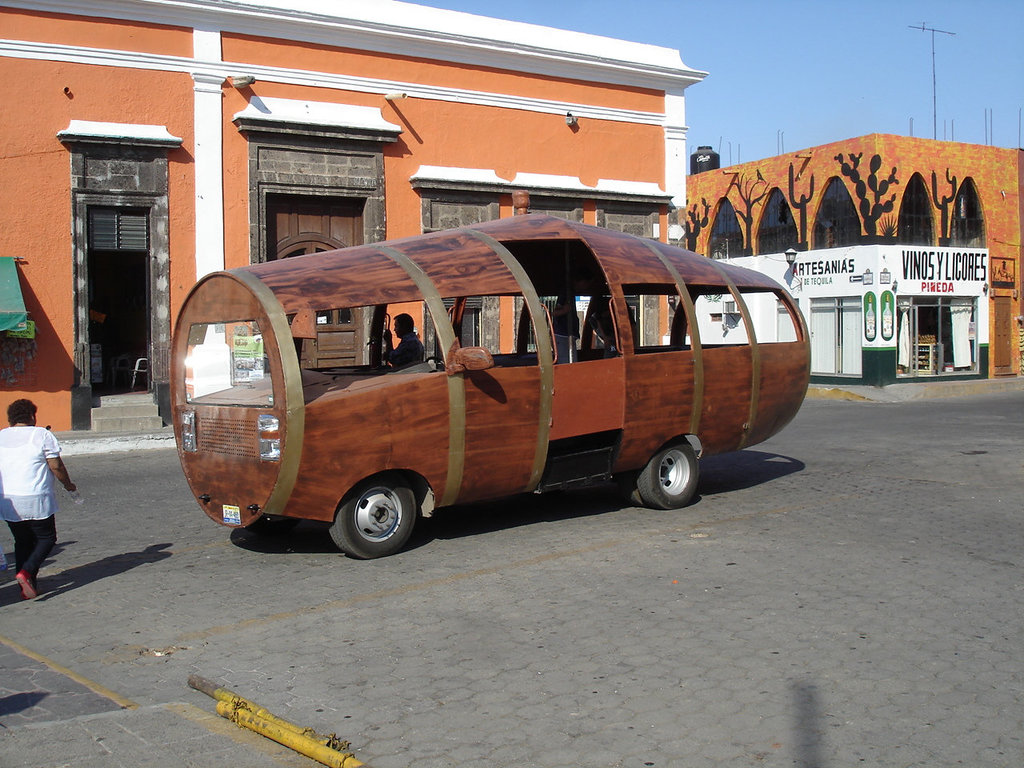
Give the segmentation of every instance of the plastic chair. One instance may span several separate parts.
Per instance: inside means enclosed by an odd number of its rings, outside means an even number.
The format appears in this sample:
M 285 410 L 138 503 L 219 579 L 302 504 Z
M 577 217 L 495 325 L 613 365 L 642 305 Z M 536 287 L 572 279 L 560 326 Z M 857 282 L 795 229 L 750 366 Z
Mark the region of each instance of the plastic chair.
M 148 375 L 148 362 L 147 358 L 137 358 L 132 372 L 130 389 L 134 391 L 137 377 L 141 374 L 144 375 Z
M 119 375 L 123 374 L 126 380 L 132 369 L 131 358 L 127 355 L 120 355 L 110 360 L 110 382 L 112 386 L 116 387 L 118 382 Z

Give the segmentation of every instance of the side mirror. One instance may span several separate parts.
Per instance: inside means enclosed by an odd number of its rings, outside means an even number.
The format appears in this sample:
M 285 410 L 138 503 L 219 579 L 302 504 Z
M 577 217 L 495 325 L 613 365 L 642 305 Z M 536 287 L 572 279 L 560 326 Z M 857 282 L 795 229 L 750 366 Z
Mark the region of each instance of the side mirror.
M 457 339 L 449 350 L 446 360 L 445 370 L 449 376 L 466 371 L 475 371 L 491 369 L 494 365 L 493 357 L 489 351 L 481 347 L 461 347 Z

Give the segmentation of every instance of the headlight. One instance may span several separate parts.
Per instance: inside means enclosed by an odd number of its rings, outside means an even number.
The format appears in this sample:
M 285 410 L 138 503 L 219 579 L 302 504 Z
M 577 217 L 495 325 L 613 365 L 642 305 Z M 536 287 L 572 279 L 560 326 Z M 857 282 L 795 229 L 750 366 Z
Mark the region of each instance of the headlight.
M 259 448 L 261 460 L 270 461 L 279 461 L 281 456 L 279 430 L 280 424 L 278 417 L 272 414 L 259 414 L 257 422 L 259 437 Z
M 274 439 L 265 439 L 261 438 L 259 441 L 260 451 L 260 456 L 261 460 L 270 461 L 279 461 L 281 453 L 280 450 L 280 440 L 276 438 Z
M 181 445 L 183 450 L 187 452 L 196 452 L 197 448 L 195 425 L 195 411 L 182 411 L 181 416 Z

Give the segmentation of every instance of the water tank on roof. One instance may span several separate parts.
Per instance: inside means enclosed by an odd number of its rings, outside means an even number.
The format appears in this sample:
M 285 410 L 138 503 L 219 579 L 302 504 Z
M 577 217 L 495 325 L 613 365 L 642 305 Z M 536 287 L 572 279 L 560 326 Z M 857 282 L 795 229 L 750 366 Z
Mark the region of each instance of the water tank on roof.
M 714 151 L 711 146 L 700 146 L 691 154 L 690 161 L 690 174 L 692 175 L 711 170 L 715 170 L 720 168 L 720 158 L 718 153 Z

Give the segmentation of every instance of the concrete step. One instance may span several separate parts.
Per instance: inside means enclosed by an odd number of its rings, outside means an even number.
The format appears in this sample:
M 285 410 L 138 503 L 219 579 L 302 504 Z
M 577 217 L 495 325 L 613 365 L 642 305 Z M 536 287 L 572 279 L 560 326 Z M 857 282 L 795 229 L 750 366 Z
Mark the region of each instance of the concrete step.
M 163 422 L 159 414 L 158 408 L 148 393 L 129 393 L 120 395 L 104 396 L 99 399 L 99 406 L 92 409 L 91 414 L 92 431 L 105 433 L 120 432 L 145 432 L 158 430 L 163 427 Z
M 96 433 L 129 432 L 146 432 L 158 430 L 163 427 L 163 420 L 158 416 L 114 416 L 95 413 L 99 409 L 94 409 L 92 416 L 92 431 Z

